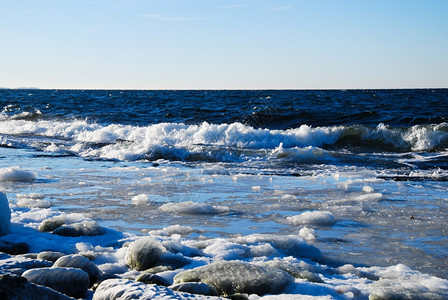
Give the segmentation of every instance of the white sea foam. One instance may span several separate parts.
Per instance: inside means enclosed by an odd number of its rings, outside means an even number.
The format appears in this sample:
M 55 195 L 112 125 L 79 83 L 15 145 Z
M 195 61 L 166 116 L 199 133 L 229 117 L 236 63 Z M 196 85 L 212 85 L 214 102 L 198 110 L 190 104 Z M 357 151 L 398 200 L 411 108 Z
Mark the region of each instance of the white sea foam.
M 199 155 L 203 159 L 208 159 L 224 161 L 238 161 L 242 155 L 249 155 L 250 151 L 269 149 L 267 153 L 270 157 L 287 158 L 295 158 L 305 162 L 317 159 L 323 163 L 333 160 L 336 155 L 330 151 L 326 151 L 321 148 L 327 145 L 334 145 L 347 132 L 357 131 L 361 139 L 369 140 L 373 143 L 379 142 L 406 150 L 410 148 L 417 151 L 428 150 L 445 145 L 448 140 L 447 124 L 443 123 L 438 125 L 414 126 L 405 131 L 380 124 L 374 129 L 365 127 L 354 129 L 348 126 L 312 127 L 304 124 L 296 128 L 280 130 L 257 129 L 240 123 L 222 124 L 210 124 L 206 122 L 198 125 L 190 125 L 179 123 L 160 123 L 143 127 L 115 124 L 104 126 L 82 120 L 64 121 L 52 121 L 40 120 L 36 121 L 7 119 L 0 122 L 0 134 L 10 135 L 34 135 L 60 139 L 57 145 L 52 141 L 49 145 L 44 143 L 42 149 L 52 152 L 65 152 L 87 157 L 97 157 L 110 159 L 135 160 L 148 156 L 153 157 L 175 157 L 179 159 L 193 158 Z M 11 139 L 1 142 L 7 144 L 11 144 Z

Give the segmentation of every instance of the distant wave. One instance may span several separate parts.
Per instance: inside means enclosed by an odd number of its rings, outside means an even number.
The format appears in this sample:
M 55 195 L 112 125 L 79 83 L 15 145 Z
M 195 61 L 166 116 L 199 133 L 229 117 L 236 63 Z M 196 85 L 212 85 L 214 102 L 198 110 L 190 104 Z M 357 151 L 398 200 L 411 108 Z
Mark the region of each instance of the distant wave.
M 61 121 L 31 120 L 12 118 L 0 121 L 0 143 L 4 146 L 19 147 L 26 146 L 49 152 L 63 153 L 95 158 L 126 160 L 132 161 L 142 159 L 152 160 L 161 159 L 188 161 L 241 161 L 260 158 L 293 158 L 305 160 L 310 157 L 314 159 L 321 159 L 334 150 L 340 155 L 347 152 L 352 153 L 392 152 L 397 153 L 425 151 L 446 151 L 448 147 L 448 124 L 418 125 L 406 128 L 395 128 L 380 124 L 375 127 L 360 125 L 317 127 L 302 125 L 296 128 L 284 130 L 273 130 L 256 128 L 236 122 L 229 124 L 210 124 L 206 122 L 195 125 L 176 123 L 161 123 L 142 127 L 138 126 L 116 124 L 102 125 L 84 120 Z

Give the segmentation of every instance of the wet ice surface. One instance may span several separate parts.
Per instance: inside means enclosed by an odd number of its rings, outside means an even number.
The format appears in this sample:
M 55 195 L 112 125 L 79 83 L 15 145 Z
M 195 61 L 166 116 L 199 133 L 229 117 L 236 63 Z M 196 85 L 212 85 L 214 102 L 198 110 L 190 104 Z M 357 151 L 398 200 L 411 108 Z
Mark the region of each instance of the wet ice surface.
M 260 233 L 303 236 L 311 244 L 320 249 L 329 262 L 348 263 L 360 266 L 391 266 L 401 263 L 415 270 L 445 278 L 448 258 L 448 237 L 446 223 L 448 219 L 448 182 L 427 180 L 417 181 L 397 181 L 380 179 L 375 173 L 360 169 L 325 169 L 314 176 L 290 176 L 243 174 L 242 170 L 235 170 L 212 164 L 193 167 L 160 161 L 158 165 L 141 162 L 86 161 L 73 157 L 47 157 L 23 150 L 2 148 L 2 155 L 8 158 L 8 166 L 1 167 L 19 166 L 23 169 L 36 175 L 35 182 L 2 181 L 0 187 L 7 193 L 9 201 L 18 206 L 31 206 L 24 199 L 34 199 L 35 206 L 42 202 L 43 208 L 50 204 L 51 209 L 68 213 L 80 213 L 99 222 L 102 226 L 140 235 L 177 224 L 192 227 L 189 239 L 243 236 Z M 22 157 L 27 157 L 25 165 Z

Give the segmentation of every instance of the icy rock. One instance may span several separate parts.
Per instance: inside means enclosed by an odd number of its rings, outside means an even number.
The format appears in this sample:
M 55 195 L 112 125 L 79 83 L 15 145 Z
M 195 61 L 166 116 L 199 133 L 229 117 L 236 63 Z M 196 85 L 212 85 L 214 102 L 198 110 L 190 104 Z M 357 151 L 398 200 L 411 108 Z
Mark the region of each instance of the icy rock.
M 140 274 L 136 279 L 136 281 L 141 282 L 148 284 L 155 284 L 163 286 L 168 286 L 171 284 L 166 279 L 162 277 L 151 273 L 145 273 L 147 272 Z
M 90 286 L 94 284 L 102 275 L 101 271 L 95 264 L 85 257 L 80 255 L 74 254 L 76 255 L 68 255 L 60 257 L 54 264 L 53 267 L 68 267 L 81 269 L 89 275 Z
M 62 293 L 77 298 L 83 298 L 89 286 L 89 278 L 88 274 L 80 269 L 56 267 L 57 268 L 40 268 L 28 270 L 22 274 L 22 277 L 26 278 L 29 282 L 40 285 L 46 286 Z
M 166 287 L 155 285 L 148 285 L 144 283 L 123 279 L 110 279 L 102 282 L 96 290 L 93 296 L 93 300 L 127 299 L 151 300 L 166 299 L 176 299 L 180 300 L 187 299 L 210 299 L 208 296 L 194 295 L 174 291 Z
M 37 255 L 37 258 L 43 260 L 54 262 L 58 260 L 60 257 L 65 256 L 65 254 L 60 252 L 48 251 L 43 251 Z
M 158 265 L 151 268 L 145 270 L 146 273 L 150 273 L 155 274 L 167 271 L 171 271 L 174 269 L 170 266 Z
M 322 283 L 324 282 L 317 274 L 312 272 L 306 268 L 306 263 L 304 263 L 304 266 L 298 263 L 294 263 L 281 261 L 277 261 L 272 261 L 262 262 L 257 265 L 268 267 L 280 269 L 288 273 L 295 278 L 304 279 L 308 280 L 309 282 Z
M 174 277 L 174 283 L 193 282 L 203 282 L 215 288 L 219 294 L 224 296 L 239 293 L 256 294 L 260 295 L 269 294 L 276 294 L 282 292 L 286 286 L 294 281 L 294 277 L 282 270 L 268 267 L 264 267 L 242 262 L 216 262 L 209 265 L 200 267 L 182 272 L 178 274 Z
M 34 284 L 28 282 L 26 278 L 22 277 L 9 275 L 0 275 L 0 296 L 3 299 L 15 299 L 19 300 L 26 299 L 40 299 L 69 300 L 74 298 L 67 296 L 47 287 Z
M 135 241 L 131 243 L 127 251 L 125 259 L 127 265 L 136 270 L 141 271 L 148 269 L 156 265 L 159 260 L 161 256 L 166 250 L 161 243 L 149 237 L 146 237 Z
M 208 296 L 218 296 L 218 293 L 215 288 L 212 287 L 202 282 L 187 282 L 185 283 L 181 283 L 170 286 L 170 289 L 177 291 L 189 293 L 194 294 L 198 294 Z
M 38 229 L 39 231 L 44 232 L 50 232 L 63 225 L 66 223 L 66 218 L 62 216 L 58 216 L 56 217 L 55 217 L 43 220 Z
M 104 234 L 105 232 L 104 228 L 100 227 L 96 221 L 90 220 L 92 221 L 86 220 L 81 222 L 70 224 L 65 224 L 57 228 L 52 233 L 63 236 L 75 237 L 82 236 L 95 236 Z
M 164 204 L 158 208 L 162 211 L 170 213 L 187 214 L 218 214 L 227 213 L 231 210 L 225 206 L 214 206 L 209 204 L 203 203 L 199 203 L 192 201 L 184 201 L 186 202 L 168 203 Z
M 0 260 L 0 274 L 8 273 L 20 275 L 29 269 L 51 267 L 52 263 L 45 261 L 30 259 L 29 258 L 16 256 L 17 257 L 11 257 Z
M 10 231 L 11 216 L 11 212 L 9 206 L 8 200 L 5 194 L 1 192 L 0 193 L 0 236 L 3 235 L 8 234 Z
M 29 248 L 27 244 L 25 243 L 14 243 L 6 241 L 0 241 L 0 252 L 6 252 L 4 253 L 15 255 L 20 254 L 24 254 L 28 252 L 29 250 Z

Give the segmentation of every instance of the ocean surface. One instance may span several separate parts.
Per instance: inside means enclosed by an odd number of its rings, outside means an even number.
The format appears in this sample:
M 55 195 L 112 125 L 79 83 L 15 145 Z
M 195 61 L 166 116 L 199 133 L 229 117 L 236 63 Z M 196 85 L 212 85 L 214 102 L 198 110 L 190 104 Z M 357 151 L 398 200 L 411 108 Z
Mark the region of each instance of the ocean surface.
M 80 214 L 96 221 L 103 227 L 138 236 L 178 226 L 190 230 L 176 232 L 189 242 L 210 239 L 233 240 L 240 237 L 262 234 L 280 236 L 299 236 L 321 251 L 325 263 L 332 266 L 350 264 L 356 267 L 389 267 L 402 264 L 421 273 L 448 279 L 448 89 L 386 90 L 281 90 L 201 91 L 166 90 L 161 91 L 119 90 L 22 90 L 2 89 L 0 95 L 0 187 L 7 195 L 16 220 L 26 226 L 43 218 L 38 211 Z M 11 170 L 35 173 L 32 180 L 7 180 Z M 237 257 L 241 248 L 220 247 L 219 257 Z

